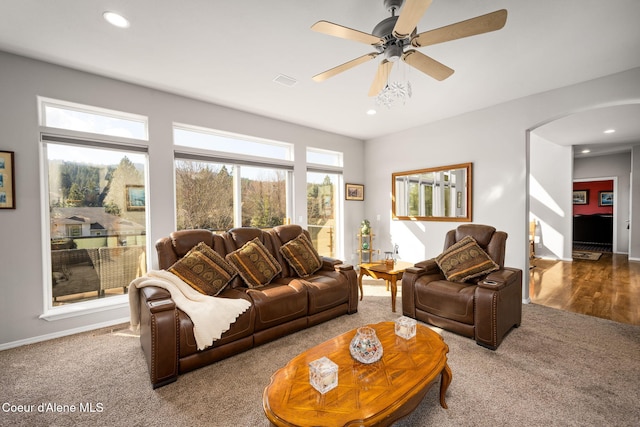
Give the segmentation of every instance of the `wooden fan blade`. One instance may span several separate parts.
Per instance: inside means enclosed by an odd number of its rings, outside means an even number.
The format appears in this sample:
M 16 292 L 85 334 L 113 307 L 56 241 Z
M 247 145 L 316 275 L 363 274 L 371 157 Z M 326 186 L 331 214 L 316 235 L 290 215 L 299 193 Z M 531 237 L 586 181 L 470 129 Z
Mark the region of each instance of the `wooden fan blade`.
M 373 35 L 356 30 L 326 21 L 319 21 L 312 25 L 311 29 L 317 32 L 345 39 L 359 42 L 370 45 L 376 45 L 384 43 L 382 39 Z
M 447 78 L 454 73 L 454 70 L 435 60 L 415 50 L 410 50 L 403 54 L 402 58 L 407 64 L 430 76 L 437 80 L 441 81 Z
M 321 82 L 340 73 L 341 73 L 370 60 L 378 56 L 377 52 L 373 53 L 370 53 L 357 58 L 335 67 L 314 76 L 312 79 L 317 82 Z
M 507 17 L 507 10 L 503 9 L 484 15 L 480 16 L 443 27 L 421 33 L 412 39 L 411 44 L 415 47 L 422 47 L 453 40 L 498 30 L 504 27 Z
M 376 75 L 372 84 L 369 91 L 368 96 L 372 97 L 377 95 L 385 86 L 387 84 L 388 78 L 394 63 L 385 59 L 381 61 L 378 67 Z
M 407 38 L 411 35 L 420 20 L 432 2 L 432 0 L 405 0 L 404 6 L 402 7 L 400 15 L 397 20 L 393 30 L 394 37 L 402 39 Z

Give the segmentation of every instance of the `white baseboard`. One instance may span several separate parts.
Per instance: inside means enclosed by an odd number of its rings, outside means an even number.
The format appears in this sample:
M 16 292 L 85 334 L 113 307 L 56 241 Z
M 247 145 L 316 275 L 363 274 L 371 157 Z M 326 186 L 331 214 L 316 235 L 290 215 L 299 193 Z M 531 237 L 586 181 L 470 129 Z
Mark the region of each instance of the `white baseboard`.
M 123 323 L 128 323 L 130 320 L 129 316 L 124 318 L 116 319 L 109 321 L 80 327 L 48 334 L 11 342 L 0 344 L 0 351 L 35 343 L 49 340 L 66 336 L 98 329 Z
M 572 258 L 561 258 L 549 256 L 536 256 L 534 259 L 553 261 L 572 261 Z

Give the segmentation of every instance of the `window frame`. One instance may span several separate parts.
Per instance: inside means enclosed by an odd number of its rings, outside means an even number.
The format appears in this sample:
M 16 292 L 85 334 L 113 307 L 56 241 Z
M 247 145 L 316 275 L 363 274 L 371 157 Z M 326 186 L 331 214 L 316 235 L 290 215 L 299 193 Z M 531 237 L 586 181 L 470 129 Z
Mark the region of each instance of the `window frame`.
M 50 129 L 53 133 L 66 134 L 70 132 L 105 137 L 111 140 L 112 138 L 129 140 L 137 142 L 149 140 L 149 134 L 148 117 L 142 115 L 82 104 L 39 96 L 37 97 L 38 105 L 38 121 L 41 128 Z M 143 126 L 144 134 L 141 138 L 131 137 L 126 137 L 100 132 L 79 131 L 75 129 L 51 126 L 47 124 L 47 116 L 46 111 L 47 107 L 65 109 L 71 111 L 133 122 L 140 122 Z
M 38 318 L 49 321 L 54 321 L 107 311 L 127 309 L 129 305 L 129 296 L 125 294 L 57 306 L 53 306 L 53 286 L 51 274 L 52 269 L 51 248 L 51 222 L 49 192 L 49 167 L 46 147 L 48 143 L 59 144 L 72 144 L 89 148 L 98 148 L 143 154 L 145 159 L 144 185 L 149 191 L 148 117 L 143 116 L 43 97 L 38 96 L 38 116 L 40 130 L 38 141 L 39 150 L 40 192 L 40 204 L 47 209 L 41 209 L 41 218 L 42 242 L 41 247 L 43 299 L 43 312 Z M 134 117 L 144 123 L 146 139 L 130 138 L 99 133 L 84 132 L 71 129 L 46 127 L 46 109 L 47 105 L 51 105 L 64 108 L 68 107 L 72 110 L 130 120 Z M 150 235 L 150 217 L 148 212 L 145 216 L 145 228 L 147 236 Z M 146 256 L 146 269 L 150 269 L 151 256 Z M 151 246 L 149 239 L 146 239 L 146 254 L 148 254 Z M 124 317 L 122 321 L 128 321 Z
M 172 126 L 172 133 L 174 149 L 178 152 L 185 153 L 199 153 L 203 155 L 214 155 L 218 157 L 239 160 L 248 159 L 252 162 L 288 165 L 292 165 L 294 161 L 294 145 L 290 143 L 261 138 L 235 133 L 181 123 L 174 122 Z M 176 143 L 176 130 L 198 134 L 207 135 L 217 138 L 233 139 L 239 141 L 263 145 L 269 147 L 275 147 L 286 148 L 286 154 L 284 158 L 269 156 L 255 156 L 239 151 L 226 150 L 213 148 L 204 148 Z
M 178 207 L 176 173 L 176 161 L 196 161 L 210 163 L 221 163 L 234 166 L 239 173 L 234 173 L 234 184 L 233 188 L 234 202 L 233 211 L 234 227 L 242 227 L 242 209 L 240 189 L 241 173 L 242 166 L 252 167 L 278 169 L 286 172 L 285 184 L 286 212 L 285 220 L 290 222 L 291 218 L 295 218 L 295 208 L 293 199 L 294 177 L 294 148 L 293 144 L 215 130 L 182 123 L 173 123 L 174 151 L 173 165 L 174 169 L 174 220 L 177 229 L 177 213 Z M 288 156 L 292 160 L 286 160 L 273 157 L 264 157 L 248 155 L 240 152 L 236 153 L 176 144 L 175 139 L 175 129 L 184 131 L 236 139 L 271 146 L 283 146 L 288 148 Z
M 325 168 L 329 168 L 342 171 L 344 166 L 344 153 L 333 150 L 323 149 L 315 147 L 306 147 L 306 161 L 308 165 L 320 165 Z M 324 156 L 332 157 L 335 161 L 334 163 L 324 162 L 314 162 L 309 160 L 310 154 L 313 156 L 313 154 Z

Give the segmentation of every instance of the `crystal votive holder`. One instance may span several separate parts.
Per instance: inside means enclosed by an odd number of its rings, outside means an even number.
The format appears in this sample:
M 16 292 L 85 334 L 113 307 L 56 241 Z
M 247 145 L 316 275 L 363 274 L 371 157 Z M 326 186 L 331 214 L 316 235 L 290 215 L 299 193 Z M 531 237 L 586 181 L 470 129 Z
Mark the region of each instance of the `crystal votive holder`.
M 318 391 L 323 394 L 335 388 L 338 384 L 338 365 L 336 364 L 326 357 L 321 358 L 309 363 L 309 380 L 311 385 Z
M 395 322 L 395 334 L 405 339 L 410 339 L 416 335 L 416 320 L 405 316 L 400 316 L 402 317 L 397 318 Z

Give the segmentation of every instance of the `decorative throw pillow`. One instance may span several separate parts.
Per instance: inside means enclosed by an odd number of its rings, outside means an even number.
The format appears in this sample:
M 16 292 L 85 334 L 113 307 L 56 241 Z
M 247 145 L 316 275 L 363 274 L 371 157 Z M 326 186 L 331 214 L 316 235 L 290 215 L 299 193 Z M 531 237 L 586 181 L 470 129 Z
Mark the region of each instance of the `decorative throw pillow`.
M 446 249 L 442 254 L 434 259 L 444 274 L 448 281 L 463 282 L 469 279 L 486 274 L 499 269 L 499 267 L 477 243 L 473 237 L 467 236 Z
M 236 274 L 236 270 L 220 255 L 211 248 L 205 242 L 201 242 L 191 249 L 186 255 L 171 266 L 168 271 L 179 277 L 185 282 L 204 295 L 217 296 L 227 285 Z
M 304 234 L 300 234 L 299 236 L 291 240 L 280 248 L 280 252 L 290 265 L 300 277 L 307 277 L 317 271 L 322 267 L 322 260 L 309 239 Z
M 253 288 L 266 285 L 281 271 L 281 267 L 275 258 L 271 255 L 266 247 L 262 244 L 258 238 L 256 238 L 241 247 L 241 248 L 227 255 L 226 259 L 237 269 L 238 273 L 245 282 L 249 288 Z

